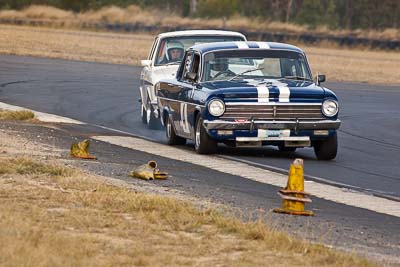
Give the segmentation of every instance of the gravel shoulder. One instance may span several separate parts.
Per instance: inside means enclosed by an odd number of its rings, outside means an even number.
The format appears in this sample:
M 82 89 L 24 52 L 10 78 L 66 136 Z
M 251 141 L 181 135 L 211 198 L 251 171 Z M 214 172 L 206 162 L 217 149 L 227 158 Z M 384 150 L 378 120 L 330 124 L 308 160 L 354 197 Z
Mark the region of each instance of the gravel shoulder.
M 139 191 L 171 196 L 186 200 L 200 207 L 212 206 L 235 214 L 244 220 L 262 219 L 271 227 L 294 235 L 300 238 L 319 243 L 342 250 L 353 252 L 387 263 L 400 266 L 400 260 L 398 256 L 400 251 L 400 243 L 397 237 L 400 227 L 399 219 L 391 216 L 387 216 L 326 201 L 321 199 L 313 198 L 313 203 L 308 208 L 316 212 L 318 216 L 312 217 L 296 217 L 273 214 L 270 210 L 281 205 L 281 201 L 276 194 L 278 188 L 266 185 L 262 185 L 237 177 L 190 164 L 172 160 L 157 156 L 92 140 L 91 153 L 99 157 L 99 161 L 85 161 L 68 158 L 69 148 L 72 142 L 95 135 L 116 135 L 108 131 L 84 125 L 0 122 L 2 150 L 17 156 L 21 155 L 55 159 L 63 164 L 76 167 L 119 185 Z M 169 179 L 164 181 L 144 181 L 132 178 L 128 176 L 129 171 L 134 167 L 147 162 L 149 159 L 157 161 L 161 169 L 171 174 Z M 241 188 L 232 187 L 230 182 L 236 179 Z

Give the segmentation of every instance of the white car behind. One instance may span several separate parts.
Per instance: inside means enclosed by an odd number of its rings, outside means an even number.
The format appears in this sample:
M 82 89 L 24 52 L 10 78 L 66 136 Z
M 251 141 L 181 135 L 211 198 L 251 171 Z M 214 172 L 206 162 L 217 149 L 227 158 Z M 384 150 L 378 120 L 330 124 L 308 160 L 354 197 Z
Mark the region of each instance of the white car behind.
M 141 114 L 142 122 L 148 124 L 149 128 L 157 128 L 160 122 L 159 118 L 159 114 L 157 106 L 157 99 L 155 93 L 154 86 L 160 79 L 170 79 L 174 78 L 179 66 L 185 50 L 190 47 L 197 44 L 214 42 L 237 41 L 246 41 L 245 36 L 238 32 L 214 30 L 189 30 L 187 31 L 180 31 L 163 33 L 158 35 L 155 39 L 147 59 L 141 61 L 143 68 L 140 77 L 140 90 Z M 180 53 L 172 54 L 178 50 L 182 50 L 180 59 L 174 57 Z

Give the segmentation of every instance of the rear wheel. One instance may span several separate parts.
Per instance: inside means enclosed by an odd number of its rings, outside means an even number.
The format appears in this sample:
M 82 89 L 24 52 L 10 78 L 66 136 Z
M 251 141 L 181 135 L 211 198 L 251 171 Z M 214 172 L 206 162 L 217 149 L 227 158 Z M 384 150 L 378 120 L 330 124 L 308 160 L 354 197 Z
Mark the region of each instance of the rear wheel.
M 314 151 L 316 155 L 316 157 L 320 160 L 331 160 L 335 158 L 337 154 L 338 143 L 337 139 L 337 135 L 333 135 L 335 136 L 328 137 L 327 139 L 319 141 L 316 141 L 314 145 Z
M 160 122 L 156 117 L 154 113 L 154 109 L 152 105 L 148 102 L 147 107 L 146 114 L 146 123 L 147 123 L 149 128 L 152 129 L 159 129 L 160 127 Z
M 177 136 L 173 127 L 171 118 L 167 117 L 166 124 L 165 130 L 166 129 L 167 144 L 172 145 L 182 145 L 186 144 L 186 139 L 181 137 Z
M 200 115 L 198 115 L 196 120 L 195 133 L 195 149 L 197 153 L 202 154 L 212 154 L 216 153 L 217 149 L 217 142 L 210 137 L 207 133 L 203 125 L 203 120 Z

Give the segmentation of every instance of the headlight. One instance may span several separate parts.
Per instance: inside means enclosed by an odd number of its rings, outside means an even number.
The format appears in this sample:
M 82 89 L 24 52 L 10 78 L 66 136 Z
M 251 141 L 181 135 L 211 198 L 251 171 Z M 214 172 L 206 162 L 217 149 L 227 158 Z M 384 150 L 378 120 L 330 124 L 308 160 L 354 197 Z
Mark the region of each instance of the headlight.
M 332 117 L 336 115 L 338 112 L 338 103 L 334 100 L 328 99 L 330 100 L 325 100 L 322 105 L 322 111 L 324 115 L 328 117 Z
M 208 107 L 209 113 L 214 116 L 221 116 L 225 111 L 225 106 L 224 102 L 218 99 L 214 99 L 209 102 Z

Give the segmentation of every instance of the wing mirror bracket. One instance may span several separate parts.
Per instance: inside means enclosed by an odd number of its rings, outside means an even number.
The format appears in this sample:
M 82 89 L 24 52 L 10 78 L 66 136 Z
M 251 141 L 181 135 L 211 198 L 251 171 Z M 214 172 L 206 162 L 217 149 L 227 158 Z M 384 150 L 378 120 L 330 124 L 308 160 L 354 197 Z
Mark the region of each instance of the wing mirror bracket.
M 316 79 L 316 84 L 319 85 L 323 82 L 327 81 L 326 80 L 326 75 L 322 74 L 318 74 L 318 72 L 315 79 Z

